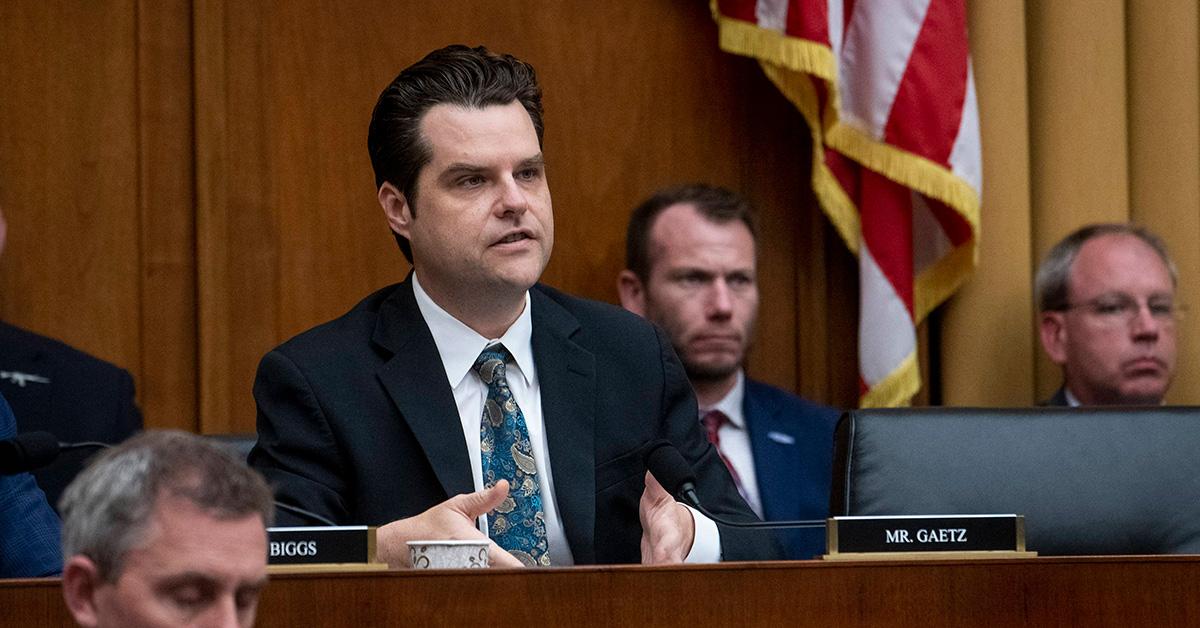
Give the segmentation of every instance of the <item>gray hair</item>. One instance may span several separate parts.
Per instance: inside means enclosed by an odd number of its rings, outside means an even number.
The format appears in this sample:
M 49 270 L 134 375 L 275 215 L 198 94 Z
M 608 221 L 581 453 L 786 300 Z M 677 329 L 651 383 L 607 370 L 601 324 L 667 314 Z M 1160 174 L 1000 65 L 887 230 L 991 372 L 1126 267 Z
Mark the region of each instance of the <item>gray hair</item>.
M 1130 235 L 1140 239 L 1155 251 L 1168 269 L 1173 286 L 1177 286 L 1177 267 L 1170 257 L 1165 243 L 1155 234 L 1142 227 L 1125 223 L 1100 223 L 1087 225 L 1076 230 L 1057 243 L 1049 252 L 1038 267 L 1035 278 L 1035 291 L 1039 312 L 1056 311 L 1069 307 L 1069 281 L 1071 268 L 1082 246 L 1091 239 L 1105 235 Z
M 100 576 L 110 583 L 119 579 L 127 552 L 142 544 L 157 501 L 161 496 L 182 497 L 219 519 L 235 519 L 258 514 L 266 527 L 274 520 L 273 495 L 260 475 L 219 445 L 197 435 L 175 430 L 145 431 L 96 458 L 66 489 L 58 505 L 63 519 L 62 539 L 64 558 L 79 554 L 89 557 L 97 566 Z

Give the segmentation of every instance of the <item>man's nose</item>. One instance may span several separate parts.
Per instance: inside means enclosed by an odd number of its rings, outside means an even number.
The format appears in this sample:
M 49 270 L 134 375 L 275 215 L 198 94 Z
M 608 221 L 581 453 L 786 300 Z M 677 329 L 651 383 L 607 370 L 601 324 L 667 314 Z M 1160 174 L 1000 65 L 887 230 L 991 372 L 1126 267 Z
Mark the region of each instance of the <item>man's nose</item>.
M 240 628 L 243 626 L 236 601 L 232 595 L 224 596 L 209 607 L 206 619 L 203 623 L 204 626 L 210 628 Z
M 529 203 L 527 192 L 511 175 L 503 179 L 501 185 L 501 196 L 497 205 L 498 211 L 501 215 L 514 214 L 522 214 L 528 209 Z
M 715 318 L 726 318 L 731 315 L 733 307 L 733 302 L 729 287 L 725 280 L 721 278 L 717 278 L 712 282 L 709 292 L 709 316 Z
M 1151 340 L 1156 339 L 1161 329 L 1163 322 L 1158 318 L 1153 315 L 1149 304 L 1139 304 L 1136 313 L 1131 322 L 1131 331 L 1135 340 Z

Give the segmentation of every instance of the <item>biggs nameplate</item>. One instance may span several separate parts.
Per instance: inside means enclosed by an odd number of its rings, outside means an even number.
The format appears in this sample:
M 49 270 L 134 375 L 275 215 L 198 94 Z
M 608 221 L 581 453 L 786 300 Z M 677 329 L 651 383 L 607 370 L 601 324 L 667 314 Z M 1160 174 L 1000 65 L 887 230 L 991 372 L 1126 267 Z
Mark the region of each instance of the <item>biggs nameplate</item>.
M 375 554 L 375 528 L 366 526 L 332 526 L 328 527 L 273 527 L 268 529 L 268 565 L 319 564 L 368 564 L 377 562 Z

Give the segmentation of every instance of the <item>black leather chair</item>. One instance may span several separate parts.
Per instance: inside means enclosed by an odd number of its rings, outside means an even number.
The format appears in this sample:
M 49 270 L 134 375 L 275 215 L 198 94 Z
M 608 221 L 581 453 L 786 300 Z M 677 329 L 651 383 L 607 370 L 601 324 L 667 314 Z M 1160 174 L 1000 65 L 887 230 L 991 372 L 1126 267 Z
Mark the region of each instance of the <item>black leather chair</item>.
M 255 433 L 228 433 L 226 434 L 208 434 L 206 437 L 220 444 L 233 454 L 243 461 L 247 460 L 250 451 L 256 443 L 257 437 Z
M 843 416 L 836 430 L 831 508 L 832 515 L 879 515 L 1013 513 L 1025 515 L 1027 549 L 1050 555 L 1200 553 L 1200 408 L 1188 407 L 1074 409 L 1066 408 L 1004 409 L 929 408 L 850 411 Z

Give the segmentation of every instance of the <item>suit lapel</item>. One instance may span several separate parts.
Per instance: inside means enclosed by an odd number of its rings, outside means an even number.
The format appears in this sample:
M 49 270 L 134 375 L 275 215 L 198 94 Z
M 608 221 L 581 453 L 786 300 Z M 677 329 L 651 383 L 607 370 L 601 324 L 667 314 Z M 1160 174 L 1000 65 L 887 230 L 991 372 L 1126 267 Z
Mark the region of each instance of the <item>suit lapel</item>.
M 594 407 L 596 380 L 594 355 L 569 339 L 580 328 L 577 319 L 535 287 L 532 291 L 532 345 L 541 392 L 543 419 L 547 438 L 556 502 L 563 521 L 564 530 L 576 564 L 589 564 L 595 562 L 594 537 L 595 513 Z
M 779 408 L 766 404 L 760 396 L 756 394 L 752 383 L 747 379 L 743 406 L 750 435 L 760 499 L 762 503 L 764 518 L 770 520 L 798 519 L 800 497 L 798 489 L 800 482 L 786 479 L 798 480 L 803 474 L 795 448 L 800 436 L 788 429 L 788 423 L 779 419 Z M 792 438 L 792 444 L 780 442 L 779 435 Z M 778 436 L 774 439 L 770 437 L 772 433 Z
M 377 376 L 420 445 L 447 496 L 473 492 L 474 484 L 469 456 L 463 437 L 458 411 L 434 340 L 416 304 L 410 276 L 381 307 L 372 341 L 394 353 L 378 372 Z

